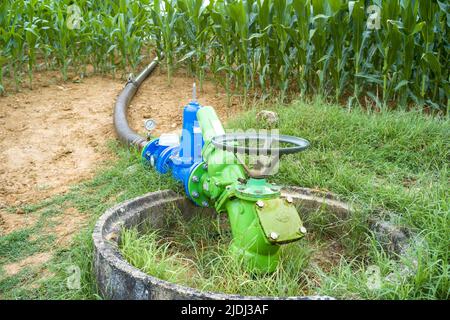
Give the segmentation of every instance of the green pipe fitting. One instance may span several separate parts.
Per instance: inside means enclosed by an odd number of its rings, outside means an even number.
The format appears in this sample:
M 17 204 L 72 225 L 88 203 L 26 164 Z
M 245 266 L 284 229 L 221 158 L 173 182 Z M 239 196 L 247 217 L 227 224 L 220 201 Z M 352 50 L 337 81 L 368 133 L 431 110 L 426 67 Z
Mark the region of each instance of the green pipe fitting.
M 200 206 L 213 206 L 220 213 L 224 212 L 228 213 L 233 238 L 230 249 L 236 255 L 243 258 L 249 270 L 253 272 L 273 272 L 278 265 L 280 245 L 286 243 L 299 240 L 306 232 L 295 207 L 289 199 L 281 198 L 280 187 L 270 184 L 264 179 L 247 178 L 246 172 L 233 153 L 215 148 L 211 143 L 212 138 L 225 133 L 221 123 L 212 107 L 203 107 L 196 113 L 205 143 L 202 152 L 204 161 L 192 171 L 188 184 L 190 195 L 194 192 L 198 196 L 193 200 Z

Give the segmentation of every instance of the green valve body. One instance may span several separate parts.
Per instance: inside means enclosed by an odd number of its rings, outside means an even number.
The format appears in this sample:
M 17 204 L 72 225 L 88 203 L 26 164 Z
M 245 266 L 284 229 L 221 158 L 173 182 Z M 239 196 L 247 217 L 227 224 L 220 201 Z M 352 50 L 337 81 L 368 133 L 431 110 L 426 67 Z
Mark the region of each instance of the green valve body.
M 233 238 L 231 248 L 232 252 L 243 258 L 250 270 L 258 272 L 271 272 L 276 269 L 279 259 L 279 245 L 299 240 L 304 235 L 305 230 L 292 200 L 281 197 L 280 188 L 269 183 L 264 179 L 248 178 L 244 168 L 233 153 L 215 148 L 211 142 L 213 137 L 224 134 L 224 129 L 213 108 L 209 107 L 203 107 L 196 112 L 204 141 L 202 152 L 204 162 L 200 163 L 191 173 L 188 184 L 189 193 L 199 195 L 193 200 L 201 206 L 213 206 L 219 213 L 228 212 L 229 219 Z

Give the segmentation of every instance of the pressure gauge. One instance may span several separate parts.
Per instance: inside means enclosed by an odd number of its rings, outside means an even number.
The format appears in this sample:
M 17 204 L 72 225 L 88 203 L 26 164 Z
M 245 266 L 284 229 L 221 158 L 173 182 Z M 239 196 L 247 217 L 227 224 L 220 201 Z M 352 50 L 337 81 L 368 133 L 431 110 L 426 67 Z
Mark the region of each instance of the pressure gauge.
M 151 131 L 155 129 L 156 127 L 156 121 L 152 119 L 148 119 L 144 121 L 144 126 L 147 131 Z

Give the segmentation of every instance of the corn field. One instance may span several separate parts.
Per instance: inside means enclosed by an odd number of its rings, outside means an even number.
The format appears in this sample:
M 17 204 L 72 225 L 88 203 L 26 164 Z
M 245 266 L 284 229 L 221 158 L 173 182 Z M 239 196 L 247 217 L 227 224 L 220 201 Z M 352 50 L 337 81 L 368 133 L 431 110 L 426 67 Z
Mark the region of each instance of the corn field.
M 107 0 L 103 1 L 3 0 L 0 4 L 0 91 L 4 90 L 5 77 L 13 80 L 18 90 L 23 82 L 22 76 L 26 75 L 31 86 L 34 72 L 38 69 L 59 69 L 66 80 L 69 72 L 82 73 L 91 64 L 96 72 L 135 71 L 140 63 L 156 47 L 158 55 L 163 53 L 169 82 L 174 68 L 180 65 L 186 66 L 198 79 L 201 85 L 207 75 L 224 86 L 228 94 L 254 95 L 263 99 L 276 96 L 283 100 L 289 97 L 319 95 L 351 107 L 362 104 L 382 109 L 415 105 L 446 113 L 449 107 L 449 44 L 450 6 L 447 1 L 391 0 L 209 0 Z M 75 28 L 71 28 L 69 23 L 75 12 L 80 16 Z
M 87 65 L 92 65 L 95 72 L 114 72 L 118 69 L 124 70 L 131 69 L 136 69 L 144 55 L 143 48 L 148 48 L 151 28 L 149 0 L 145 1 L 95 1 L 81 0 L 77 1 L 35 0 L 1 0 L 0 5 L 0 77 L 0 89 L 4 88 L 2 81 L 5 74 L 15 80 L 16 89 L 19 89 L 22 74 L 28 74 L 31 86 L 33 72 L 38 69 L 52 70 L 59 69 L 66 81 L 69 70 L 76 74 L 86 72 Z

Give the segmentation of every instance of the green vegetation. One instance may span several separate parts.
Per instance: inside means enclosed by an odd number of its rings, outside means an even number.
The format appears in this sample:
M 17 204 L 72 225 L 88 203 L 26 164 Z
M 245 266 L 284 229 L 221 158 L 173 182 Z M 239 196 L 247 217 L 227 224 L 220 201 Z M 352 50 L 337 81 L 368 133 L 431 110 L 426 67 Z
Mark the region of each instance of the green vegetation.
M 433 111 L 447 112 L 449 91 L 449 5 L 446 1 L 390 0 L 212 0 L 208 2 L 200 0 L 113 0 L 97 2 L 83 0 L 75 1 L 80 9 L 79 29 L 68 28 L 67 22 L 73 22 L 74 9 L 67 9 L 73 1 L 35 0 L 5 0 L 0 5 L 0 91 L 4 74 L 11 74 L 19 89 L 22 71 L 29 72 L 30 85 L 35 68 L 60 69 L 66 80 L 69 69 L 77 73 L 85 71 L 86 65 L 93 65 L 96 71 L 134 70 L 152 46 L 156 45 L 159 54 L 165 52 L 169 81 L 173 68 L 184 62 L 198 77 L 201 85 L 206 74 L 212 74 L 218 82 L 223 84 L 229 94 L 242 94 L 246 99 L 249 92 L 262 99 L 279 94 L 281 99 L 300 93 L 304 96 L 319 95 L 333 97 L 334 102 L 345 102 L 349 107 L 360 104 L 378 109 L 415 105 L 424 106 Z M 380 6 L 380 29 L 368 27 L 367 21 L 376 23 L 371 5 Z
M 129 1 L 125 0 L 108 1 L 66 0 L 61 1 L 49 0 L 5 0 L 0 3 L 0 93 L 4 88 L 2 81 L 3 75 L 11 75 L 15 81 L 17 91 L 22 80 L 22 72 L 27 72 L 29 76 L 29 88 L 32 84 L 33 72 L 37 70 L 60 70 L 65 81 L 67 79 L 69 70 L 76 74 L 86 74 L 87 66 L 92 65 L 95 72 L 115 72 L 118 68 L 126 71 L 130 68 L 135 69 L 145 55 L 150 55 L 142 50 L 149 44 L 150 26 L 148 21 L 150 0 Z M 79 10 L 71 5 L 78 5 Z
M 274 274 L 256 277 L 246 272 L 227 252 L 229 238 L 226 220 L 198 216 L 184 226 L 178 222 L 175 230 L 168 234 L 160 230 L 141 235 L 130 229 L 123 233 L 122 251 L 131 263 L 158 277 L 212 291 L 267 295 L 322 294 L 342 298 L 411 299 L 450 299 L 450 213 L 448 168 L 450 132 L 449 119 L 440 116 L 449 111 L 449 4 L 445 1 L 389 0 L 112 0 L 99 1 L 78 0 L 1 0 L 0 5 L 0 95 L 10 88 L 32 87 L 35 73 L 44 70 L 58 70 L 66 81 L 72 76 L 83 77 L 92 68 L 94 73 L 124 75 L 137 69 L 154 54 L 163 55 L 169 83 L 175 68 L 184 66 L 199 79 L 200 88 L 205 78 L 210 77 L 225 88 L 228 95 L 240 95 L 263 101 L 270 97 L 292 102 L 290 106 L 277 106 L 281 133 L 308 138 L 312 147 L 304 154 L 285 156 L 274 182 L 331 191 L 360 209 L 350 220 L 338 221 L 319 211 L 305 219 L 310 231 L 306 240 L 285 247 L 280 269 Z M 75 299 L 99 299 L 92 269 L 92 229 L 97 218 L 110 206 L 145 193 L 168 188 L 178 190 L 179 186 L 172 179 L 145 168 L 138 153 L 113 144 L 111 148 L 119 159 L 101 170 L 94 179 L 73 187 L 68 193 L 38 203 L 8 208 L 11 213 L 18 209 L 36 217 L 34 225 L 0 237 L 0 298 Z M 390 220 L 410 230 L 413 236 L 410 249 L 399 257 L 388 254 L 368 228 L 373 217 Z M 45 231 L 51 220 L 70 207 L 90 216 L 88 226 L 79 232 L 70 247 L 57 247 L 56 238 Z M 25 267 L 18 274 L 8 275 L 5 267 L 38 253 L 50 251 L 54 258 L 42 265 Z M 254 110 L 233 120 L 229 126 L 242 129 L 261 127 Z M 73 266 L 81 269 L 81 290 L 69 290 L 67 286 L 68 268 Z M 338 244 L 340 257 L 325 265 L 316 262 L 329 248 L 330 242 Z M 369 289 L 367 273 L 373 265 L 379 268 L 381 283 L 378 289 Z M 380 28 L 372 29 L 368 22 L 378 23 L 371 4 L 381 8 Z M 347 109 L 338 108 L 336 104 L 345 104 Z M 423 110 L 438 116 L 430 118 Z
M 0 264 L 7 262 L 14 262 L 24 257 L 29 256 L 37 252 L 49 249 L 48 243 L 51 242 L 52 238 L 51 236 L 45 236 L 39 237 L 35 239 L 30 239 L 34 231 L 36 231 L 36 228 L 32 228 L 30 229 L 23 229 L 19 231 L 13 233 L 0 238 Z
M 306 153 L 284 157 L 276 182 L 289 185 L 297 185 L 331 191 L 361 208 L 356 216 L 342 224 L 325 220 L 322 214 L 314 215 L 309 222 L 313 241 L 292 251 L 300 250 L 302 257 L 300 264 L 313 261 L 312 255 L 319 252 L 316 248 L 331 237 L 341 244 L 344 253 L 331 269 L 320 267 L 313 268 L 311 262 L 303 269 L 287 270 L 294 258 L 288 253 L 284 270 L 259 282 L 249 282 L 242 286 L 244 292 L 269 290 L 265 294 L 285 293 L 292 294 L 301 287 L 308 293 L 324 294 L 341 298 L 428 299 L 449 299 L 450 279 L 449 255 L 450 241 L 449 175 L 448 170 L 450 124 L 448 120 L 425 116 L 418 112 L 393 112 L 371 113 L 355 110 L 349 112 L 338 107 L 315 101 L 311 103 L 296 102 L 288 107 L 273 107 L 280 114 L 280 128 L 282 133 L 305 137 L 311 141 L 311 147 Z M 92 268 L 92 228 L 97 218 L 108 208 L 117 203 L 147 192 L 169 188 L 177 190 L 178 186 L 170 177 L 160 175 L 143 167 L 138 153 L 114 146 L 118 156 L 118 161 L 98 174 L 95 179 L 74 187 L 70 192 L 35 205 L 28 205 L 23 208 L 27 214 L 42 216 L 39 223 L 44 223 L 47 215 L 57 214 L 70 206 L 90 215 L 90 225 L 81 231 L 70 248 L 55 248 L 55 257 L 42 267 L 51 273 L 41 280 L 42 270 L 27 268 L 17 275 L 9 277 L 0 270 L 0 295 L 4 298 L 94 299 L 98 298 Z M 190 240 L 182 234 L 188 234 L 194 243 L 211 244 L 211 248 L 194 256 L 185 257 L 181 261 L 186 265 L 197 267 L 200 273 L 214 275 L 223 267 L 222 274 L 230 274 L 239 267 L 238 263 L 217 260 L 216 271 L 209 260 L 227 256 L 223 250 L 227 235 L 216 237 L 218 222 L 214 219 L 201 224 L 195 223 L 189 231 L 172 236 L 170 241 L 179 245 L 190 245 Z M 399 225 L 409 228 L 414 235 L 412 248 L 402 257 L 389 256 L 368 229 L 369 220 L 374 217 L 393 219 Z M 11 242 L 22 237 L 33 243 L 33 239 L 27 238 L 28 231 L 17 231 L 5 237 L 0 237 L 0 269 L 11 261 L 17 261 L 45 248 L 33 247 L 8 254 Z M 149 254 L 154 254 L 164 266 L 177 267 L 180 256 L 171 257 L 170 252 L 158 238 L 158 234 L 148 236 L 164 246 L 150 248 L 152 242 L 140 243 Z M 68 274 L 66 268 L 72 265 L 80 266 L 82 278 L 80 290 L 67 290 L 66 283 Z M 381 274 L 381 288 L 373 290 L 367 287 L 367 271 L 370 266 L 379 266 Z M 244 128 L 261 126 L 255 119 L 255 110 L 232 121 L 229 126 Z M 236 290 L 212 276 L 197 280 L 208 290 Z M 183 281 L 183 274 L 169 274 L 169 279 Z M 304 282 L 289 282 L 293 277 L 304 279 Z M 248 280 L 246 273 L 239 276 L 239 280 Z M 227 230 L 225 221 L 220 230 Z M 137 237 L 131 237 L 131 241 L 140 241 Z M 389 282 L 397 276 L 399 281 Z M 410 269 L 405 275 L 405 265 Z
M 391 273 L 399 273 L 399 264 L 379 248 L 379 244 L 370 236 L 366 242 L 367 253 L 361 260 L 343 261 L 322 284 L 321 291 L 334 296 L 354 297 L 357 291 L 362 297 L 375 298 L 437 298 L 448 299 L 450 284 L 449 247 L 448 231 L 450 227 L 449 176 L 448 170 L 450 126 L 449 121 L 424 117 L 420 112 L 389 112 L 378 114 L 355 111 L 349 113 L 332 106 L 323 106 L 319 100 L 310 105 L 300 103 L 292 107 L 279 108 L 281 132 L 286 134 L 305 137 L 311 141 L 312 148 L 299 156 L 287 156 L 281 163 L 280 172 L 276 175 L 277 182 L 289 185 L 297 185 L 329 190 L 362 207 L 366 215 L 354 220 L 354 228 L 367 227 L 367 220 L 379 214 L 388 220 L 392 214 L 400 225 L 408 227 L 419 235 L 415 248 L 402 262 L 410 266 L 418 264 L 416 273 L 409 278 L 405 278 L 400 286 L 386 284 L 382 290 L 373 292 L 367 289 L 363 271 L 367 265 L 378 265 L 384 277 Z M 237 127 L 259 128 L 255 115 L 251 113 L 232 124 Z M 364 250 L 359 253 L 360 240 L 349 237 L 346 241 L 355 246 L 356 255 L 364 254 Z
M 246 295 L 275 296 L 291 296 L 308 292 L 308 278 L 313 272 L 312 268 L 305 270 L 312 255 L 313 251 L 319 251 L 324 244 L 312 238 L 307 242 L 303 241 L 282 247 L 283 255 L 276 272 L 265 275 L 256 275 L 248 272 L 244 262 L 228 251 L 231 234 L 227 220 L 204 215 L 198 215 L 188 222 L 184 221 L 176 210 L 172 214 L 175 222 L 167 225 L 171 227 L 164 230 L 152 231 L 140 236 L 136 230 L 125 230 L 122 234 L 122 240 L 121 251 L 126 260 L 138 268 L 161 279 L 194 287 L 202 290 Z
M 299 185 L 333 191 L 361 208 L 349 221 L 327 220 L 327 212 L 319 211 L 304 221 L 314 236 L 283 248 L 283 259 L 277 272 L 266 276 L 255 276 L 246 272 L 241 261 L 237 261 L 226 251 L 230 238 L 222 234 L 220 224 L 213 220 L 191 222 L 185 226 L 180 223 L 174 234 L 154 233 L 141 237 L 133 230 L 125 232 L 122 251 L 129 262 L 150 274 L 205 290 L 244 294 L 280 295 L 323 294 L 343 298 L 424 299 L 448 299 L 450 286 L 449 239 L 450 216 L 448 190 L 449 122 L 424 117 L 420 114 L 403 112 L 376 114 L 357 112 L 348 113 L 333 106 L 323 106 L 319 100 L 311 105 L 299 103 L 289 107 L 278 107 L 282 133 L 305 137 L 312 141 L 312 148 L 303 154 L 288 156 L 283 159 L 279 174 L 275 176 L 277 182 L 288 185 Z M 411 246 L 403 256 L 395 257 L 384 249 L 367 227 L 373 218 L 384 219 L 411 230 L 414 235 Z M 314 263 L 313 253 L 326 259 L 326 253 L 319 248 L 336 240 L 342 251 L 337 253 L 342 256 L 326 268 Z M 255 112 L 251 112 L 230 124 L 237 128 L 257 128 L 262 126 L 256 119 Z M 369 289 L 367 271 L 374 266 L 380 269 L 381 289 Z
M 158 49 L 172 59 L 165 62 L 170 66 L 173 62 L 173 56 L 180 56 L 199 77 L 201 86 L 203 74 L 210 72 L 230 91 L 230 83 L 246 97 L 249 90 L 264 98 L 279 92 L 282 100 L 290 92 L 312 95 L 333 96 L 335 101 L 347 100 L 349 105 L 364 103 L 364 95 L 376 108 L 386 108 L 394 103 L 426 105 L 434 109 L 445 111 L 447 107 L 449 87 L 448 62 L 448 21 L 449 5 L 442 1 L 423 1 L 375 0 L 371 1 L 321 0 L 282 0 L 212 1 L 208 4 L 201 0 L 156 0 L 154 7 L 157 11 L 161 2 L 171 19 L 154 19 Z M 379 28 L 374 24 L 368 25 L 368 20 L 374 22 L 372 4 L 380 8 Z
M 72 187 L 70 191 L 63 195 L 57 196 L 36 204 L 26 204 L 21 209 L 28 215 L 34 215 L 38 218 L 36 224 L 32 228 L 15 231 L 5 236 L 0 236 L 0 298 L 20 299 L 98 299 L 94 277 L 91 272 L 93 252 L 92 239 L 92 229 L 98 217 L 107 209 L 115 204 L 148 192 L 169 188 L 177 190 L 178 186 L 170 177 L 161 176 L 155 172 L 142 166 L 140 156 L 138 152 L 119 147 L 117 143 L 111 143 L 111 151 L 117 153 L 118 159 L 113 166 L 107 166 L 99 172 L 93 180 Z M 68 208 L 76 208 L 79 212 L 86 213 L 89 217 L 88 226 L 84 228 L 76 235 L 70 248 L 55 246 L 55 237 L 48 237 L 42 227 L 50 222 L 48 218 L 64 212 Z M 15 276 L 7 276 L 2 268 L 9 263 L 19 261 L 39 252 L 47 252 L 51 250 L 54 256 L 52 260 L 41 266 L 26 267 Z M 72 266 L 78 266 L 81 270 L 81 290 L 69 290 L 66 285 L 69 274 L 67 269 Z M 10 208 L 14 213 L 17 208 Z M 30 239 L 33 234 L 34 240 Z

